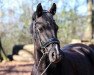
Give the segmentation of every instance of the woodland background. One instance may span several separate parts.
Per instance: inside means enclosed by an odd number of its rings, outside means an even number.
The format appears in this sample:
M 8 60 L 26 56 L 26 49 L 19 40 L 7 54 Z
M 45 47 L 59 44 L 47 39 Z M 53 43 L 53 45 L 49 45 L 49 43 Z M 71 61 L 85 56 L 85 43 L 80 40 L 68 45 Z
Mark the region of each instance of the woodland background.
M 38 3 L 41 3 L 43 6 L 43 8 L 49 10 L 53 2 L 54 4 L 54 1 L 57 5 L 57 12 L 55 16 L 54 17 L 56 22 L 59 27 L 58 33 L 58 37 L 60 41 L 62 47 L 67 44 L 71 42 L 73 40 L 71 39 L 76 39 L 90 41 L 94 38 L 93 30 L 94 24 L 94 1 L 92 0 L 0 0 L 0 38 L 1 46 L 2 46 L 4 51 L 6 55 L 11 55 L 12 53 L 13 47 L 16 45 L 32 44 L 32 35 L 30 33 L 30 27 L 32 15 L 35 10 Z

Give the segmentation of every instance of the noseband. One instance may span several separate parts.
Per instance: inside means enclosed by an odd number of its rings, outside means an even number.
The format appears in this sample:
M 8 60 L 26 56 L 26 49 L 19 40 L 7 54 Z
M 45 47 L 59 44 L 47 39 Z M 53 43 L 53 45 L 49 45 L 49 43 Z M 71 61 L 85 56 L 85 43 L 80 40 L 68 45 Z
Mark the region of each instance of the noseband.
M 59 40 L 56 38 L 52 38 L 50 39 L 46 42 L 41 45 L 41 49 L 45 49 L 47 47 L 51 44 L 59 44 Z

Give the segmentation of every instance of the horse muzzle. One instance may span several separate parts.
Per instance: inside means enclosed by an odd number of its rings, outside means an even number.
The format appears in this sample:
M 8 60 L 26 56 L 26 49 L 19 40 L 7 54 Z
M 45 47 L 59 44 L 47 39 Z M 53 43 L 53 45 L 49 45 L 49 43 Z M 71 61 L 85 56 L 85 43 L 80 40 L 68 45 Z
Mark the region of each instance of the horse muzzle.
M 60 44 L 59 46 L 60 43 L 58 39 L 56 38 L 50 38 L 48 41 L 43 44 L 42 44 L 41 48 L 44 49 L 47 47 L 48 47 L 48 55 L 50 62 L 54 62 L 55 63 L 59 62 L 61 58 L 60 53 Z
M 50 50 L 49 54 L 49 58 L 50 62 L 57 63 L 60 61 L 61 57 L 59 49 L 58 50 L 56 49 L 52 49 L 54 50 Z

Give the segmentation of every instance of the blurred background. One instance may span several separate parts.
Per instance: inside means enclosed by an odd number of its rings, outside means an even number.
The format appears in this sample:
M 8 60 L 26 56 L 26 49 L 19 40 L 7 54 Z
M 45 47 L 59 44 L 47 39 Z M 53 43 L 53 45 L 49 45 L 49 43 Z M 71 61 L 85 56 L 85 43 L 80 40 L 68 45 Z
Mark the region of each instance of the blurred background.
M 26 44 L 32 44 L 32 37 L 30 33 L 30 27 L 32 15 L 35 10 L 38 3 L 41 3 L 44 9 L 49 10 L 52 4 L 55 3 L 56 3 L 57 7 L 57 11 L 55 16 L 54 17 L 56 22 L 59 27 L 58 33 L 58 37 L 60 41 L 62 47 L 67 44 L 71 42 L 73 38 L 74 39 L 85 40 L 89 40 L 93 39 L 93 30 L 94 24 L 93 17 L 94 13 L 93 15 L 94 4 L 93 6 L 94 1 L 92 0 L 0 0 L 0 41 L 5 52 L 8 55 L 12 53 L 13 46 L 21 44 L 21 45 Z

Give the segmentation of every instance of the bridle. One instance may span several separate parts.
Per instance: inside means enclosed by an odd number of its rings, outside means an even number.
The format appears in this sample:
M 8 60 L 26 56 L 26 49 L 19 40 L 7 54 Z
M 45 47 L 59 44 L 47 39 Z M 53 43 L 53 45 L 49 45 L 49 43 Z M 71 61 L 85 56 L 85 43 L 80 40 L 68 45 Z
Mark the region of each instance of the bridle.
M 41 41 L 41 40 L 38 30 L 37 31 L 36 28 L 37 26 L 35 25 L 40 24 L 44 24 L 40 22 L 38 22 L 36 21 L 36 16 L 33 20 L 33 22 L 34 20 L 33 29 L 35 29 L 34 33 L 35 31 L 35 35 L 36 37 L 35 38 L 39 37 L 38 38 L 39 40 L 41 45 L 41 49 L 45 49 L 47 47 L 51 44 L 60 44 L 59 40 L 58 39 L 53 37 L 53 38 L 48 39 L 47 42 L 45 42 Z M 49 13 L 49 11 L 45 10 L 43 10 L 43 13 Z M 38 35 L 38 36 L 37 37 L 37 35 Z
M 36 34 L 35 32 L 37 38 L 39 39 L 41 52 L 44 54 L 44 50 L 48 48 L 47 47 L 51 44 L 58 44 L 59 46 L 60 43 L 58 39 L 53 37 L 53 38 L 48 39 L 46 42 L 43 42 L 40 37 L 38 30 L 36 30 Z M 35 22 L 35 27 L 36 29 L 36 24 L 40 23 L 39 22 Z M 47 49 L 47 51 L 48 51 L 48 50 Z
M 35 37 L 39 39 L 40 45 L 40 49 L 43 55 L 42 56 L 39 61 L 37 68 L 38 69 L 43 59 L 44 59 L 51 49 L 49 50 L 47 50 L 47 47 L 51 44 L 58 44 L 59 46 L 60 43 L 58 39 L 53 37 L 53 38 L 48 39 L 46 42 L 43 42 L 40 37 L 39 32 L 36 27 L 37 24 L 40 24 L 40 22 L 36 22 L 36 19 L 34 22 L 34 26 L 33 27 L 35 30 Z M 50 63 L 41 74 L 42 75 L 44 74 L 52 63 L 51 61 Z M 45 51 L 46 51 L 46 52 L 45 53 Z

